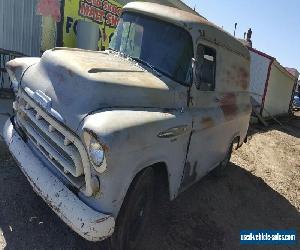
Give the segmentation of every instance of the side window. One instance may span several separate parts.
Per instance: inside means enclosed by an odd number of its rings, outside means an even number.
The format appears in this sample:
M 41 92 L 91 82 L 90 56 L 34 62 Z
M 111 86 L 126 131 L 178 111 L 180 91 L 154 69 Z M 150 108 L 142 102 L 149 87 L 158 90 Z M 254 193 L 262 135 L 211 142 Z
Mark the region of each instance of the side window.
M 196 61 L 195 73 L 196 79 L 196 83 L 197 89 L 201 90 L 202 91 L 213 91 L 215 88 L 215 83 L 216 61 L 216 50 L 212 48 L 199 44 L 197 48 Z

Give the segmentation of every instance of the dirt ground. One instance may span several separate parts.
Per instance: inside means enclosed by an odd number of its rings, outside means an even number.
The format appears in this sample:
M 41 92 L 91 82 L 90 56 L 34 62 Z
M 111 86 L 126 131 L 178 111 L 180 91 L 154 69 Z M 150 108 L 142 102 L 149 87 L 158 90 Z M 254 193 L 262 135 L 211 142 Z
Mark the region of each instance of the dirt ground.
M 285 122 L 283 127 L 274 124 L 267 128 L 251 128 L 251 140 L 233 154 L 230 164 L 221 176 L 210 174 L 184 193 L 159 213 L 153 221 L 143 242 L 143 249 L 240 249 L 239 238 L 239 231 L 243 229 L 296 229 L 299 234 L 300 232 L 300 116 L 296 119 Z M 76 249 L 105 249 L 104 245 L 87 242 L 71 231 L 32 190 L 25 178 L 9 155 L 4 145 L 0 142 L 0 248 L 17 249 L 71 248 Z M 298 235 L 298 245 L 294 249 L 300 248 Z

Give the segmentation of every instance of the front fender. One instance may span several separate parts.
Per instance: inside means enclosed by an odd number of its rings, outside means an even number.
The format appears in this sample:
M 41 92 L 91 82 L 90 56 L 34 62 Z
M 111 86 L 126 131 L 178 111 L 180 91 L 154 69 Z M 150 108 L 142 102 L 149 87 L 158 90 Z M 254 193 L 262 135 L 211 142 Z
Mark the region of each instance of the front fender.
M 182 175 L 189 137 L 192 127 L 192 119 L 189 114 L 175 110 L 159 110 L 152 109 L 150 110 L 107 110 L 87 116 L 82 125 L 81 131 L 89 131 L 95 135 L 103 146 L 105 150 L 107 165 L 107 170 L 99 176 L 101 184 L 101 194 L 99 203 L 103 211 L 109 211 L 116 216 L 120 208 L 129 187 L 136 174 L 146 167 L 158 162 L 162 162 L 166 163 L 169 176 L 170 195 L 173 199 L 177 194 Z M 164 132 L 176 127 L 185 128 L 182 132 L 168 137 L 159 136 Z M 113 212 L 108 208 L 113 207 Z
M 21 81 L 21 79 L 25 71 L 31 66 L 39 62 L 40 60 L 40 58 L 34 58 L 36 57 L 28 58 L 24 57 L 22 58 L 17 58 L 10 61 L 6 63 L 6 68 L 10 78 L 14 90 L 17 90 L 19 85 Z

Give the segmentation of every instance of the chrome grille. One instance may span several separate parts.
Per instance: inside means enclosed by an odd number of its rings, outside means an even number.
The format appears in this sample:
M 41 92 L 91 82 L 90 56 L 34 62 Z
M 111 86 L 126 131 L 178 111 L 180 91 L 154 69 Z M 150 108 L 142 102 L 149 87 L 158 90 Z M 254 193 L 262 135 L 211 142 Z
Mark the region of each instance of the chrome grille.
M 50 162 L 75 186 L 83 191 L 87 196 L 91 196 L 93 193 L 91 185 L 90 165 L 86 151 L 80 139 L 54 119 L 48 114 L 23 91 L 21 90 L 18 94 L 15 107 L 17 112 L 16 118 L 18 125 L 22 128 L 37 150 L 43 154 L 47 159 Z

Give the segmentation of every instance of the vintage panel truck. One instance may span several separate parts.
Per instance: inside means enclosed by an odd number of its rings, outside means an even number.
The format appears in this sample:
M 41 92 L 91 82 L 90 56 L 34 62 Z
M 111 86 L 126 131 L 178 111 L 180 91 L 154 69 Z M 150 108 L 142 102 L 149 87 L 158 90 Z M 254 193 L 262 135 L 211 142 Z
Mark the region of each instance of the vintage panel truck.
M 6 124 L 4 130 L 5 139 L 11 153 L 37 194 L 41 196 L 63 221 L 84 238 L 91 241 L 100 241 L 110 237 L 114 249 L 135 248 L 153 207 L 154 200 L 163 194 L 156 191 L 161 184 L 171 200 L 214 168 L 226 166 L 230 158 L 233 142 L 241 146 L 247 133 L 251 108 L 248 90 L 249 76 L 249 52 L 239 41 L 202 17 L 173 8 L 151 3 L 134 2 L 125 6 L 109 50 L 98 52 L 67 48 L 56 48 L 45 52 L 41 58 L 23 58 L 10 61 L 6 66 L 17 94 L 14 104 L 15 115 Z

